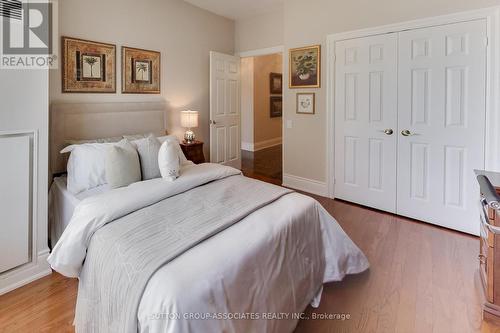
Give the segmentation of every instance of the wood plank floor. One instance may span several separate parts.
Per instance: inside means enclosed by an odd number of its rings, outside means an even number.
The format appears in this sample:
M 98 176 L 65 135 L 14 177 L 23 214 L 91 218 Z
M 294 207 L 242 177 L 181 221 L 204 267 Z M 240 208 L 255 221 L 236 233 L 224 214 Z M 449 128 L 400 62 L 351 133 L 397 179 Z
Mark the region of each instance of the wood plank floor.
M 316 197 L 339 222 L 347 233 L 366 254 L 371 264 L 371 269 L 363 274 L 347 277 L 343 282 L 326 284 L 320 308 L 314 310 L 307 308 L 306 315 L 326 313 L 350 314 L 350 320 L 301 320 L 295 333 L 312 332 L 316 333 L 351 332 L 446 332 L 454 333 L 465 332 L 500 332 L 500 328 L 482 322 L 480 306 L 482 297 L 477 267 L 477 258 L 479 242 L 477 238 L 339 201 Z M 54 274 L 0 297 L 0 332 L 73 332 L 72 322 L 77 289 L 77 281 Z

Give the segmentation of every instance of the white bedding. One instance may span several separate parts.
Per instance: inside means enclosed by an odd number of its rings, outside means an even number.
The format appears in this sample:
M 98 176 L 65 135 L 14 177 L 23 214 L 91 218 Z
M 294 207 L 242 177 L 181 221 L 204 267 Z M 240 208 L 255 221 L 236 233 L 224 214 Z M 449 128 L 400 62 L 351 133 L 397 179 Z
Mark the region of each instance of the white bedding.
M 184 253 L 154 273 L 147 285 L 141 300 L 137 315 L 139 332 L 291 332 L 299 319 L 291 317 L 291 313 L 301 312 L 312 300 L 314 305 L 318 305 L 323 283 L 340 280 L 347 274 L 359 273 L 369 267 L 366 258 L 342 230 L 335 220 L 313 199 L 293 192 L 253 213 L 234 225 Z M 183 175 L 166 190 L 160 180 L 137 183 L 126 189 L 113 190 L 101 195 L 91 197 L 78 206 L 81 218 L 87 212 L 94 217 L 88 221 L 84 218 L 74 219 L 51 255 L 49 261 L 54 269 L 68 276 L 77 277 L 85 255 L 88 238 L 104 224 L 146 206 L 153 197 L 174 193 L 197 183 L 197 170 L 204 170 L 193 167 L 184 180 Z M 186 316 L 205 317 L 206 313 L 239 316 L 245 314 L 260 317 L 256 320 L 211 320 L 195 319 L 185 320 Z M 285 313 L 284 320 L 266 320 L 263 313 Z M 96 208 L 102 211 L 102 215 L 89 213 Z
M 67 177 L 63 176 L 54 178 L 54 179 L 49 192 L 49 208 L 48 213 L 50 242 L 51 248 L 53 248 L 61 236 L 63 232 L 69 223 L 76 207 L 81 201 L 89 197 L 105 192 L 109 190 L 109 185 L 103 185 L 87 191 L 82 192 L 76 195 L 72 194 L 67 188 Z

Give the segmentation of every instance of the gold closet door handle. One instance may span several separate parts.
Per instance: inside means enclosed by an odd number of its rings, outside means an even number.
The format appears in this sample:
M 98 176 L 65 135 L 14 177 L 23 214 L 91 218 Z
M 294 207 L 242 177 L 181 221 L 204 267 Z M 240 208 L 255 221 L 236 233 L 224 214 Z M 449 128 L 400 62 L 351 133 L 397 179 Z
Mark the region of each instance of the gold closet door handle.
M 411 131 L 410 131 L 406 129 L 402 131 L 401 130 L 401 134 L 406 137 L 410 136 L 412 135 Z
M 482 264 L 486 264 L 486 257 L 484 255 L 480 254 L 478 257 L 478 259 Z
M 383 134 L 384 133 L 387 135 L 392 135 L 394 133 L 393 129 L 387 129 L 383 130 Z

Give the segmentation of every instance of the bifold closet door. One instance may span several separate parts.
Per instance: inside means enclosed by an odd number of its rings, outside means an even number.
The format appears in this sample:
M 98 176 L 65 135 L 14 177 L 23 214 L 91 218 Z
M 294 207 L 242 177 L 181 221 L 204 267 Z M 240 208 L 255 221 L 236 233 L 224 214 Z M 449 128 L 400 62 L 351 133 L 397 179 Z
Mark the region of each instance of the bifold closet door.
M 391 212 L 396 212 L 396 165 L 397 119 L 397 33 L 388 34 L 341 41 L 336 43 L 335 82 L 335 197 Z
M 398 82 L 399 96 L 398 114 L 399 118 L 398 145 L 398 182 L 397 213 L 403 215 L 446 227 L 478 235 L 479 229 L 477 203 L 479 194 L 473 170 L 484 168 L 486 72 L 486 22 L 482 20 L 474 21 L 406 31 L 399 34 L 399 78 Z

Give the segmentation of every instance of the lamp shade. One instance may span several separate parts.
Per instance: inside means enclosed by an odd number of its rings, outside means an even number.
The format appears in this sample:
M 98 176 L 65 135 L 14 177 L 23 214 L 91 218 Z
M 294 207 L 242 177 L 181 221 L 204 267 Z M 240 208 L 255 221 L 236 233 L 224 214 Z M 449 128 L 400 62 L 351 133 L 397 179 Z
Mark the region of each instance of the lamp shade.
M 185 128 L 193 128 L 198 127 L 198 111 L 193 111 L 190 110 L 186 111 L 181 111 L 181 126 Z

